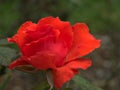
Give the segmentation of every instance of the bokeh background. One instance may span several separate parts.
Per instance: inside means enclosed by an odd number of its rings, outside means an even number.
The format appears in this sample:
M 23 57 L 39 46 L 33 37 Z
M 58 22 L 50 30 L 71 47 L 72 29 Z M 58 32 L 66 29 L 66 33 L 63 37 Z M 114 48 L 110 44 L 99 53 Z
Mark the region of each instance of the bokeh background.
M 90 32 L 95 35 L 95 37 L 100 39 L 102 40 L 101 45 L 101 47 L 88 56 L 93 59 L 93 66 L 86 71 L 82 72 L 81 74 L 92 83 L 97 86 L 102 88 L 105 90 L 120 90 L 120 0 L 0 0 L 0 40 L 1 42 L 1 39 L 3 44 L 5 38 L 10 37 L 15 34 L 20 25 L 24 22 L 28 20 L 30 20 L 36 23 L 40 18 L 48 16 L 52 16 L 56 17 L 59 16 L 62 20 L 66 21 L 70 21 L 72 25 L 73 24 L 77 22 L 82 22 L 86 23 L 89 27 L 90 28 Z M 37 83 L 41 83 L 44 80 L 41 75 L 37 74 L 38 75 L 24 73 L 19 71 L 15 71 L 10 80 L 8 80 L 8 85 L 7 85 L 5 90 L 40 90 L 41 86 Z M 8 69 L 4 66 L 0 64 L 0 82 L 2 82 L 4 76 L 8 73 Z M 19 51 L 15 45 L 11 45 L 5 47 L 9 47 L 14 49 L 15 47 L 18 53 Z M 76 89 L 74 86 L 74 90 L 79 90 L 81 89 Z

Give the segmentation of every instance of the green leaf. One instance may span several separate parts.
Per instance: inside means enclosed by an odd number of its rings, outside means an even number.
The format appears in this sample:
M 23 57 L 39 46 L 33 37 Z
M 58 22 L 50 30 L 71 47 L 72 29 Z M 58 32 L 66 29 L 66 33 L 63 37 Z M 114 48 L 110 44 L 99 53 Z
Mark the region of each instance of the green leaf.
M 0 64 L 6 66 L 9 64 L 16 55 L 16 51 L 15 50 L 8 47 L 0 47 Z
M 19 50 L 16 44 L 12 43 L 13 42 L 8 42 L 7 38 L 2 38 L 4 39 L 0 39 L 0 47 L 8 47 L 16 49 L 14 50 Z
M 8 42 L 7 39 L 1 39 L 0 42 L 0 46 L 2 46 L 11 44 L 13 43 Z
M 50 88 L 48 83 L 46 82 L 42 82 L 34 88 L 31 90 L 48 90 Z
M 77 75 L 77 76 L 74 77 L 73 80 L 76 86 L 78 86 L 83 90 L 104 90 L 100 88 L 95 86 L 88 81 L 82 77 Z

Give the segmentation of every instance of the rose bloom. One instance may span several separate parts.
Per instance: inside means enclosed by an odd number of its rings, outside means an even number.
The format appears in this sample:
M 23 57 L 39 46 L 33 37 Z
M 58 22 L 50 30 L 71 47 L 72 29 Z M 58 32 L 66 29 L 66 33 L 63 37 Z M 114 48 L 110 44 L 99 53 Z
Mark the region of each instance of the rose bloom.
M 85 70 L 89 67 L 91 66 L 91 60 L 89 59 L 83 59 L 82 57 L 88 54 L 100 46 L 100 40 L 96 40 L 89 32 L 89 30 L 86 24 L 84 23 L 77 23 L 72 26 L 70 23 L 70 22 L 61 21 L 57 16 L 56 18 L 49 16 L 51 17 L 46 17 L 39 20 L 37 24 L 30 21 L 28 21 L 21 25 L 19 29 L 18 30 L 17 34 L 15 34 L 12 38 L 8 38 L 9 43 L 10 42 L 13 42 L 17 44 L 22 54 L 23 55 L 16 60 L 12 62 L 9 66 L 10 69 L 14 69 L 20 67 L 23 69 L 25 69 L 23 67 L 27 66 L 31 66 L 35 68 L 37 70 L 50 70 L 52 74 L 54 83 L 54 86 L 59 89 L 63 86 L 62 85 L 73 78 L 76 73 L 77 75 L 79 71 L 77 70 L 81 69 Z

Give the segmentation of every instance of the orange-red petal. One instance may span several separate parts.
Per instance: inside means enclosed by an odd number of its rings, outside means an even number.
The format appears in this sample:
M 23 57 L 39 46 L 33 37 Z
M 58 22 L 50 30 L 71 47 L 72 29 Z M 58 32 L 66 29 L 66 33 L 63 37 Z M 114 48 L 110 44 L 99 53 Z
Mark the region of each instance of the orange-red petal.
M 27 62 L 28 62 L 33 66 L 38 69 L 43 70 L 52 69 L 56 69 L 55 62 L 55 58 L 54 54 L 52 54 L 45 52 L 38 52 L 38 53 L 33 56 L 31 56 L 28 60 L 27 58 Z
M 90 59 L 80 59 L 78 60 L 74 60 L 65 64 L 63 67 L 57 68 L 57 70 L 53 70 L 53 74 L 54 82 L 56 88 L 61 88 L 63 85 L 65 83 L 73 78 L 75 74 L 78 74 L 78 69 L 83 69 L 84 70 L 91 66 L 91 64 L 92 64 Z
M 67 67 L 63 67 L 59 68 L 57 70 L 53 71 L 53 76 L 55 87 L 59 89 L 63 86 L 63 84 L 70 80 L 72 77 L 73 79 L 74 74 L 75 75 L 74 71 Z
M 49 46 L 54 42 L 54 37 L 52 36 L 47 36 L 43 38 L 38 39 L 40 40 L 34 41 L 32 42 L 24 45 L 24 47 L 22 47 L 22 51 L 23 55 L 27 56 L 27 57 L 35 55 L 37 52 L 44 51 L 48 50 Z
M 77 59 L 69 62 L 65 65 L 68 65 L 66 66 L 72 69 L 79 69 L 77 68 L 85 70 L 92 65 L 92 63 L 90 59 L 86 59 L 80 58 L 82 59 Z
M 72 47 L 69 52 L 66 58 L 66 62 L 70 60 L 77 59 L 75 58 L 81 57 L 88 54 L 89 53 L 100 46 L 100 40 L 96 40 L 89 32 L 89 30 L 86 24 L 82 23 L 78 23 L 74 25 L 73 28 L 74 38 Z
M 9 63 L 9 68 L 12 69 L 13 69 L 19 66 L 25 65 L 29 65 L 30 64 L 26 62 L 24 57 L 21 57 L 11 63 L 10 65 Z
M 18 30 L 17 34 L 15 34 L 12 38 L 8 38 L 8 41 L 12 42 L 17 43 L 19 47 L 23 46 L 27 41 L 26 36 L 27 35 L 26 32 L 27 31 L 35 29 L 36 25 L 37 24 L 35 24 L 30 21 L 26 21 L 28 22 L 23 23 Z
M 49 17 L 45 17 L 47 18 L 43 18 L 38 22 L 38 26 L 41 25 L 47 24 L 51 25 L 54 29 L 58 29 L 60 33 L 59 32 L 59 37 L 57 39 L 58 41 L 62 41 L 61 40 L 65 42 L 68 48 L 70 48 L 72 44 L 73 36 L 72 27 L 69 22 L 65 22 L 60 20 L 57 16 L 57 18 Z

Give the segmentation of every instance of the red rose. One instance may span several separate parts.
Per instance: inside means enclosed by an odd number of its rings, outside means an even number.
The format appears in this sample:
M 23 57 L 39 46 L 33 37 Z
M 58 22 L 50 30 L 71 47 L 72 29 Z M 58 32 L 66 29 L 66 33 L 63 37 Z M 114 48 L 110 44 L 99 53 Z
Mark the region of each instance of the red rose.
M 57 18 L 49 17 L 48 17 L 40 19 L 37 24 L 33 23 L 30 21 L 25 22 L 19 29 L 17 33 L 12 38 L 8 38 L 8 41 L 16 43 L 20 49 L 22 56 L 9 65 L 10 70 L 11 69 L 16 68 L 20 66 L 31 65 L 39 70 L 48 70 L 48 69 L 52 71 L 54 82 L 55 87 L 60 88 L 61 88 L 62 85 L 71 79 L 74 75 L 78 73 L 78 69 L 82 69 L 84 70 L 91 66 L 91 60 L 87 59 L 82 59 L 81 57 L 86 55 L 92 51 L 100 46 L 100 40 L 96 40 L 89 32 L 89 30 L 86 24 L 82 23 L 76 23 L 75 25 L 71 26 L 69 22 L 65 22 L 60 20 L 57 16 Z

